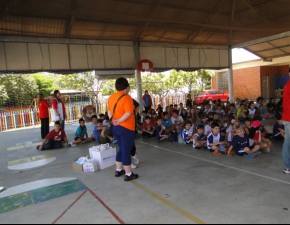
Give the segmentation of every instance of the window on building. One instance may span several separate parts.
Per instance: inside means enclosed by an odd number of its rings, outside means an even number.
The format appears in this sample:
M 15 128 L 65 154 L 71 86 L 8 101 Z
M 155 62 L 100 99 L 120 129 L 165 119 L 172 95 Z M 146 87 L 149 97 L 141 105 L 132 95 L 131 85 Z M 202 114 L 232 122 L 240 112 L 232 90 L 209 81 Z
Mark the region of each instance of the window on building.
M 228 72 L 221 72 L 217 73 L 217 88 L 220 90 L 228 90 Z

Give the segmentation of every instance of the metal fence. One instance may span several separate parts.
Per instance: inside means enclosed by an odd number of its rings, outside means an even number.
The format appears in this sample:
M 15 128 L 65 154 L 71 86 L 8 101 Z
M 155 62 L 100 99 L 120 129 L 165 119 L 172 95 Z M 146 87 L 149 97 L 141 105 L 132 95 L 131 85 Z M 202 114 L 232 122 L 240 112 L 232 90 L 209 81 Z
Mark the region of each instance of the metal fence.
M 4 112 L 0 113 L 0 131 L 4 131 L 7 130 L 20 128 L 31 127 L 40 125 L 40 124 L 39 114 L 37 110 L 30 109 L 32 110 L 23 110 Z M 69 104 L 71 105 L 66 105 L 66 111 L 67 117 L 66 121 L 70 122 L 78 120 L 82 115 L 82 111 L 85 105 L 87 104 L 75 104 L 73 105 Z M 48 114 L 51 115 L 51 110 L 53 109 L 49 109 L 50 113 Z
M 0 112 L 0 131 L 4 131 L 13 129 L 29 127 L 32 127 L 40 125 L 40 121 L 38 111 L 34 109 L 28 110 L 13 110 L 5 112 Z M 184 103 L 185 105 L 186 99 L 186 95 L 176 95 L 174 96 L 168 96 L 162 99 L 158 96 L 152 96 L 153 104 L 153 108 L 157 108 L 158 104 L 160 104 L 164 107 L 171 104 L 175 104 Z M 78 119 L 82 117 L 82 112 L 84 107 L 91 103 L 86 103 L 82 102 L 81 104 L 66 104 L 66 112 L 67 116 L 66 121 L 71 122 L 77 121 Z M 102 102 L 97 105 L 97 109 L 98 109 L 97 113 L 105 113 L 107 110 L 107 102 Z M 50 111 L 51 116 L 51 108 Z

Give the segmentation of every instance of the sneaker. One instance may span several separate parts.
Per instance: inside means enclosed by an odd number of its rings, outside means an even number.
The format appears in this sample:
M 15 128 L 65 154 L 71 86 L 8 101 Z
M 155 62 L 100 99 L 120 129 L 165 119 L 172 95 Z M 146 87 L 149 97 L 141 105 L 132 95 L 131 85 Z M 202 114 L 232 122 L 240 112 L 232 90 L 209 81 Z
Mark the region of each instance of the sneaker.
M 217 156 L 219 156 L 223 154 L 219 151 L 214 151 L 213 154 Z
M 124 181 L 130 181 L 138 178 L 138 174 L 136 174 L 132 173 L 131 176 L 126 176 L 128 175 L 125 176 Z
M 136 155 L 133 157 L 132 158 L 132 164 L 133 162 L 136 166 L 137 165 L 139 164 L 139 160 Z
M 255 156 L 255 154 L 244 154 L 244 157 L 247 158 L 254 158 Z
M 255 156 L 260 155 L 261 155 L 261 151 L 258 151 L 254 153 Z
M 142 131 L 138 130 L 138 134 L 142 134 Z
M 111 140 L 112 144 L 116 144 L 117 142 L 117 140 L 113 138 Z
M 125 170 L 122 169 L 121 171 L 117 171 L 116 169 L 115 173 L 115 177 L 119 177 L 125 174 Z
M 283 173 L 288 174 L 290 174 L 290 169 L 288 168 L 289 169 L 285 169 L 284 168 Z
M 264 150 L 263 148 L 263 151 L 268 153 L 269 151 L 270 153 L 270 149 L 269 148 L 265 148 Z
M 137 165 L 136 164 L 132 162 L 131 165 L 132 170 L 133 169 L 137 168 Z

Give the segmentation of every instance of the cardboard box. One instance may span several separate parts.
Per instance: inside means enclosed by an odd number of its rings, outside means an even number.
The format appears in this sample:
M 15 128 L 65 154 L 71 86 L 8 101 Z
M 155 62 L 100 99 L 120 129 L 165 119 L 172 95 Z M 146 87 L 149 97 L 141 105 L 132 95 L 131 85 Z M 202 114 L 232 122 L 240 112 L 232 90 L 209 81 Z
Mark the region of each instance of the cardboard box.
M 77 159 L 72 163 L 74 164 L 72 164 L 74 169 L 79 171 L 83 171 L 83 165 L 82 164 L 78 164 L 74 162 L 78 160 Z
M 98 151 L 93 149 L 90 149 L 90 158 L 96 160 L 98 164 L 98 165 L 101 170 L 111 166 L 115 165 L 116 161 L 116 148 L 113 148 L 111 147 L 106 150 L 102 151 Z

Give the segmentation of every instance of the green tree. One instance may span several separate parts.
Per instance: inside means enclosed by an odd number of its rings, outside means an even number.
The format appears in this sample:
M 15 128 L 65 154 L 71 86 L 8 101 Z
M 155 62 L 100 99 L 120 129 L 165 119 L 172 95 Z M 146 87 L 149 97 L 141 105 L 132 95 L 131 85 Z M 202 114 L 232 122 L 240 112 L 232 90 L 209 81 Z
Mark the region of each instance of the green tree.
M 113 79 L 109 79 L 111 80 L 105 80 L 107 81 L 103 82 L 101 90 L 102 95 L 105 96 L 109 96 L 111 95 L 116 91 L 115 86 L 115 81 L 117 80 Z
M 52 75 L 40 73 L 36 73 L 38 74 L 32 74 L 31 77 L 33 77 L 35 80 L 38 86 L 39 93 L 45 94 L 43 95 L 45 96 L 49 96 L 51 92 L 59 88 L 56 84 L 58 79 L 57 75 Z
M 31 101 L 37 96 L 38 92 L 38 86 L 35 81 L 31 76 L 18 74 L 17 75 L 11 74 L 6 74 L 8 75 L 4 75 L 0 76 L 0 82 L 5 88 L 7 94 L 9 98 L 6 101 L 4 106 L 26 106 L 30 105 Z
M 168 94 L 170 90 L 173 90 L 175 93 L 176 94 L 177 92 L 182 90 L 183 87 L 184 89 L 185 83 L 184 85 L 184 80 L 182 76 L 182 72 L 180 71 L 172 70 L 167 78 L 166 78 L 164 83 L 165 85 L 164 92 L 165 90 L 167 96 L 167 92 Z
M 188 93 L 195 94 L 197 94 L 200 90 L 209 89 L 211 88 L 211 81 L 213 74 L 213 72 L 209 70 L 201 69 L 202 70 L 187 72 L 183 71 L 182 70 L 180 74 L 184 83 L 184 87 L 186 87 L 188 91 Z
M 0 85 L 0 107 L 4 107 L 3 106 L 9 98 L 8 93 L 7 95 L 6 89 L 4 85 Z
M 69 75 L 65 75 L 61 76 L 61 78 L 58 84 L 59 84 L 60 88 L 64 89 L 68 89 L 82 91 L 89 96 L 90 99 L 93 104 L 96 104 L 98 101 L 98 94 L 101 93 L 101 87 L 105 80 L 100 80 L 95 78 L 95 76 L 93 72 L 85 72 L 83 73 L 73 74 Z

